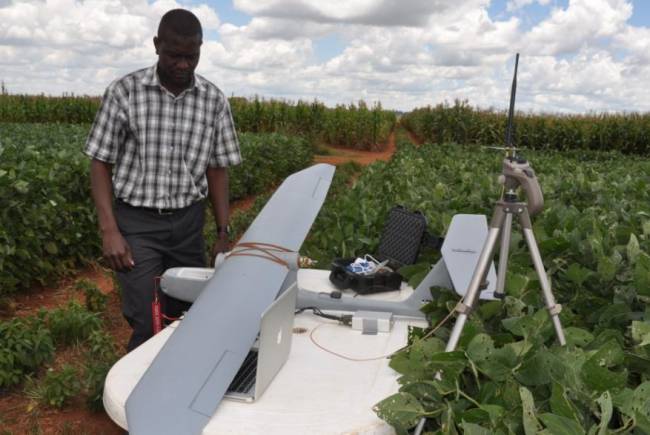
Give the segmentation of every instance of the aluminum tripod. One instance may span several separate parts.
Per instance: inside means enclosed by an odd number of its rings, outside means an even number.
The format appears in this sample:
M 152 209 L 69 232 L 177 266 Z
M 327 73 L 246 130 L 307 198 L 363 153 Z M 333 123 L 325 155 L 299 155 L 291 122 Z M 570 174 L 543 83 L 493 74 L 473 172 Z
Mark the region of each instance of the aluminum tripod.
M 517 215 L 535 268 L 539 278 L 545 303 L 550 315 L 560 345 L 564 346 L 566 341 L 559 317 L 561 306 L 556 304 L 532 228 L 531 217 L 543 210 L 543 195 L 534 172 L 526 160 L 516 155 L 516 149 L 513 145 L 514 127 L 514 112 L 519 54 L 517 52 L 511 91 L 505 145 L 506 157 L 503 161 L 503 171 L 498 180 L 504 185 L 504 193 L 496 205 L 489 228 L 488 235 L 484 244 L 465 296 L 455 309 L 459 314 L 446 347 L 446 352 L 453 352 L 456 348 L 468 317 L 478 302 L 479 290 L 485 280 L 495 253 L 497 240 L 501 234 L 500 252 L 495 297 L 505 298 L 504 291 L 513 215 Z M 421 417 L 414 431 L 414 435 L 420 435 L 426 422 L 426 417 Z M 516 191 L 520 186 L 526 194 L 526 201 L 519 201 Z M 434 378 L 440 380 L 442 373 L 438 372 Z
M 513 215 L 517 215 L 536 271 L 539 279 L 545 303 L 550 315 L 560 345 L 565 345 L 566 341 L 559 317 L 561 306 L 555 301 L 532 228 L 531 215 L 541 211 L 543 204 L 542 193 L 534 173 L 526 160 L 516 157 L 505 157 L 503 168 L 503 174 L 500 178 L 506 190 L 502 198 L 497 203 L 489 227 L 489 231 L 464 299 L 456 309 L 459 314 L 446 347 L 447 352 L 455 351 L 467 318 L 477 303 L 479 294 L 479 289 L 484 281 L 485 277 L 494 255 L 499 234 L 501 234 L 500 254 L 497 277 L 495 296 L 501 298 L 505 296 L 504 291 Z M 521 187 L 526 191 L 528 202 L 519 201 L 516 194 L 517 187 Z

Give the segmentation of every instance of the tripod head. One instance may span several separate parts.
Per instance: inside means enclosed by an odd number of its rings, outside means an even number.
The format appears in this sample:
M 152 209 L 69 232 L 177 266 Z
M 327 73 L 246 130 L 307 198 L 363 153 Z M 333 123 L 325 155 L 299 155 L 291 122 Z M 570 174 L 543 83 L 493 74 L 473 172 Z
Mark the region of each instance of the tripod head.
M 502 168 L 502 173 L 499 177 L 499 182 L 504 185 L 504 201 L 517 202 L 516 190 L 519 186 L 523 189 L 526 195 L 526 200 L 529 213 L 531 217 L 540 212 L 543 208 L 544 201 L 542 191 L 534 171 L 527 160 L 522 157 L 514 155 L 504 158 Z

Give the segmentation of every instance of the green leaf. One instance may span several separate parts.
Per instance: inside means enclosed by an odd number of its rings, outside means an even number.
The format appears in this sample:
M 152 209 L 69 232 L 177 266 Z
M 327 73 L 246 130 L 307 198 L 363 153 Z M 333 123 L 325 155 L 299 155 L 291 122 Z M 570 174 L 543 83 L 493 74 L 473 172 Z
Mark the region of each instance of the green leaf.
M 525 387 L 520 387 L 519 390 L 522 406 L 523 423 L 525 435 L 536 435 L 542 428 L 536 416 L 534 400 L 531 392 Z
M 600 360 L 600 365 L 604 366 L 609 367 L 622 364 L 625 358 L 625 356 L 620 344 L 615 339 L 611 339 L 603 344 L 602 344 L 594 356 L 597 356 Z
M 632 395 L 632 409 L 637 412 L 641 413 L 647 417 L 650 417 L 650 381 L 646 381 L 638 386 L 634 391 Z
M 634 415 L 634 390 L 627 388 L 621 390 L 612 394 L 613 405 L 623 414 L 631 419 Z
M 599 257 L 597 267 L 597 276 L 600 281 L 609 282 L 613 280 L 616 276 L 618 270 L 619 262 L 616 262 L 613 256 L 611 257 Z
M 533 343 L 527 340 L 522 340 L 514 342 L 507 343 L 503 346 L 511 349 L 517 357 L 521 357 L 527 354 L 533 347 Z
M 481 404 L 481 409 L 488 413 L 492 426 L 496 426 L 506 413 L 504 408 L 501 406 L 489 404 Z
M 539 417 L 552 435 L 584 435 L 585 431 L 575 420 L 549 413 L 539 415 Z
M 646 236 L 646 237 L 650 235 L 650 220 L 644 220 L 642 224 L 642 228 L 644 236 Z
M 526 304 L 518 298 L 511 297 L 507 295 L 506 296 L 504 305 L 506 310 L 507 316 L 512 317 L 519 317 L 523 315 L 526 308 Z
M 631 233 L 626 249 L 627 257 L 630 264 L 634 264 L 636 261 L 641 251 L 638 240 L 635 234 Z
M 480 333 L 473 337 L 473 338 L 468 345 L 467 350 L 467 354 L 470 359 L 475 363 L 479 363 L 484 361 L 495 351 L 494 344 L 492 339 L 488 334 Z
M 19 193 L 24 194 L 28 193 L 29 189 L 29 183 L 23 180 L 19 180 L 14 183 L 14 187 Z
M 410 354 L 412 358 L 416 358 L 424 362 L 432 358 L 434 354 L 437 354 L 444 351 L 446 346 L 443 341 L 436 337 L 430 337 L 426 339 L 416 339 L 412 344 L 410 350 Z
M 650 419 L 647 415 L 637 411 L 634 417 L 636 427 L 639 429 L 638 433 L 650 434 Z
M 613 303 L 603 307 L 599 312 L 598 321 L 604 325 L 620 325 L 627 324 L 631 310 L 629 304 L 617 303 Z
M 505 293 L 510 296 L 515 297 L 520 297 L 524 292 L 527 287 L 529 282 L 529 278 L 527 276 L 515 273 L 507 273 L 505 285 Z
M 650 344 L 650 322 L 646 321 L 633 321 L 631 327 L 631 334 L 633 339 L 637 344 L 639 346 L 645 346 Z
M 418 399 L 419 402 L 425 407 L 434 405 L 438 405 L 443 400 L 438 391 L 438 382 L 434 380 L 426 380 L 416 379 L 409 376 L 403 376 L 398 380 L 401 385 L 400 391 L 402 392 L 411 394 Z
M 600 408 L 601 413 L 599 426 L 598 435 L 605 435 L 608 433 L 607 428 L 613 414 L 613 408 L 612 399 L 610 393 L 606 390 L 596 401 Z
M 627 380 L 627 371 L 615 372 L 607 369 L 607 367 L 618 364 L 624 359 L 624 355 L 616 341 L 611 340 L 584 363 L 582 368 L 581 377 L 585 384 L 595 392 L 601 393 L 607 390 L 616 390 L 625 387 Z
M 567 278 L 573 283 L 578 286 L 581 286 L 589 277 L 593 273 L 587 269 L 582 267 L 576 263 L 572 263 L 567 270 L 566 273 Z
M 488 320 L 492 318 L 501 313 L 502 309 L 502 303 L 499 301 L 492 301 L 481 304 L 478 309 L 481 319 Z
M 410 357 L 410 352 L 402 351 L 390 357 L 389 365 L 392 369 L 399 373 L 404 375 L 408 374 L 417 377 L 425 377 L 430 371 L 425 370 L 421 362 Z
M 55 255 L 58 253 L 58 249 L 56 245 L 52 242 L 47 242 L 44 247 L 45 247 L 45 250 L 50 254 Z
M 432 373 L 435 373 L 430 366 L 430 362 L 437 354 L 444 353 L 445 343 L 435 337 L 431 337 L 426 339 L 415 339 L 408 353 L 408 365 L 405 371 L 395 369 L 401 373 L 408 373 L 414 376 L 425 378 L 430 377 Z
M 443 423 L 442 425 L 445 432 L 450 435 L 457 435 L 458 433 L 456 429 L 455 419 L 456 415 L 452 406 L 452 403 L 447 402 L 447 408 L 444 410 L 442 418 Z
M 400 431 L 404 432 L 417 424 L 418 420 L 425 414 L 425 410 L 413 395 L 401 392 L 390 396 L 376 404 L 373 408 L 377 415 Z
M 638 260 L 635 265 L 634 270 L 634 284 L 638 295 L 650 296 L 650 256 L 644 253 L 640 253 L 642 254 L 636 256 Z
M 463 421 L 461 425 L 464 435 L 493 435 L 492 431 L 484 428 L 476 424 Z
M 608 328 L 601 331 L 598 334 L 590 344 L 587 347 L 588 350 L 598 350 L 605 346 L 609 346 L 607 343 L 612 340 L 617 342 L 620 347 L 625 341 L 623 334 L 620 330 Z
M 490 424 L 490 416 L 487 411 L 480 408 L 472 408 L 470 409 L 459 413 L 459 418 L 463 421 L 475 424 Z
M 412 288 L 416 288 L 421 281 L 431 268 L 431 265 L 427 262 L 421 262 L 412 265 L 408 265 L 401 267 L 398 271 L 404 278 L 405 282 L 406 280 Z
M 552 363 L 552 356 L 549 352 L 542 348 L 540 348 L 531 357 L 524 360 L 515 374 L 515 378 L 522 384 L 528 386 L 536 386 L 548 384 L 551 380 L 551 377 L 549 369 Z
M 478 365 L 479 370 L 494 381 L 502 381 L 509 377 L 517 363 L 517 356 L 511 347 L 504 346 L 491 352 L 486 359 L 476 364 Z
M 566 341 L 568 345 L 574 345 L 580 347 L 584 347 L 588 345 L 592 340 L 593 342 L 594 336 L 589 332 L 581 328 L 573 327 L 568 327 L 564 329 Z
M 428 362 L 431 368 L 442 373 L 443 378 L 447 377 L 454 378 L 463 371 L 467 363 L 465 354 L 461 351 L 454 351 L 452 352 L 442 352 L 432 355 Z
M 531 340 L 535 342 L 543 342 L 551 336 L 553 332 L 551 323 L 548 314 L 547 310 L 538 310 L 532 315 L 510 318 L 502 320 L 502 324 L 506 330 L 519 337 L 523 337 Z
M 428 270 L 423 270 L 419 272 L 412 275 L 410 279 L 408 281 L 409 286 L 410 286 L 415 289 L 421 282 L 426 276 L 429 273 Z
M 576 413 L 576 407 L 568 397 L 564 388 L 558 383 L 554 381 L 552 388 L 550 401 L 551 411 L 555 414 L 578 421 L 580 421 Z

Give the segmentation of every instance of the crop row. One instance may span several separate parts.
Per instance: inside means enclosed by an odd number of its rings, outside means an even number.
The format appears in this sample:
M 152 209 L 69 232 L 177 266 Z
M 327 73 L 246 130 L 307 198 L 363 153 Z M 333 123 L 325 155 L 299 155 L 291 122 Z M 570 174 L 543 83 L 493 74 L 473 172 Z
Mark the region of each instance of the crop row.
M 85 307 L 76 300 L 81 297 L 76 295 L 65 307 L 50 310 L 40 309 L 37 314 L 26 317 L 0 321 L 0 390 L 7 390 L 22 384 L 28 397 L 38 404 L 60 408 L 77 395 L 83 394 L 90 409 L 101 409 L 103 386 L 106 374 L 117 358 L 117 350 L 112 338 L 104 330 L 104 323 L 108 321 L 106 308 L 108 296 L 104 295 L 96 285 L 85 280 L 79 280 L 72 292 L 83 290 L 86 302 Z M 68 364 L 58 368 L 54 367 L 57 352 L 73 346 L 81 358 L 75 358 L 74 365 Z
M 650 295 L 650 214 L 646 211 L 650 198 L 650 160 L 628 157 L 617 152 L 549 151 L 528 153 L 545 195 L 545 210 L 534 218 L 534 230 L 555 294 L 563 308 L 561 315 L 569 345 L 558 347 L 530 257 L 517 224 L 513 225 L 505 301 L 481 303 L 464 329 L 457 352 L 444 353 L 444 343 L 449 337 L 451 321 L 426 340 L 415 338 L 412 347 L 391 358 L 391 366 L 401 374 L 401 391 L 378 404 L 376 411 L 402 434 L 424 416 L 428 417 L 426 431 L 452 433 L 539 433 L 607 433 L 612 430 L 629 433 L 650 433 Z M 497 182 L 501 160 L 501 154 L 474 146 L 424 144 L 418 149 L 398 140 L 399 151 L 390 162 L 370 165 L 352 187 L 326 202 L 302 251 L 325 265 L 334 258 L 375 252 L 383 224 L 390 208 L 396 203 L 423 212 L 433 233 L 444 235 L 454 213 L 491 214 L 501 186 Z M 439 322 L 455 305 L 459 297 L 446 289 L 433 288 L 434 301 L 424 308 L 433 325 Z M 436 253 L 423 255 L 428 261 L 402 270 L 413 285 L 424 275 Z M 442 381 L 434 378 L 441 371 Z
M 279 132 L 285 134 L 297 134 L 305 136 L 313 143 L 324 143 L 360 149 L 372 149 L 385 143 L 396 122 L 396 117 L 393 112 L 383 110 L 379 103 L 370 107 L 363 101 L 348 105 L 338 105 L 334 108 L 329 108 L 317 101 L 309 102 L 299 101 L 295 103 L 279 100 L 247 99 L 233 96 L 230 100 L 236 125 L 239 131 L 259 133 Z M 98 97 L 54 97 L 0 94 L 0 122 L 91 123 L 101 101 Z
M 89 125 L 41 124 L 3 124 L 0 133 L 0 295 L 27 287 L 35 281 L 43 284 L 52 277 L 70 271 L 80 262 L 97 258 L 101 255 L 94 210 L 90 196 L 88 170 L 90 161 L 81 152 Z M 312 147 L 304 138 L 291 138 L 278 134 L 257 134 L 243 133 L 240 138 L 244 163 L 231 171 L 231 199 L 236 199 L 264 191 L 291 173 L 308 165 L 312 160 Z
M 283 101 L 254 99 L 232 98 L 231 102 L 236 124 L 242 131 L 263 132 L 278 131 L 290 134 L 299 134 L 308 136 L 315 143 L 325 143 L 359 149 L 372 149 L 386 142 L 395 125 L 396 117 L 393 112 L 383 110 L 379 102 L 369 108 L 363 100 L 357 104 L 339 105 L 332 109 L 317 101 L 311 103 L 299 101 L 294 105 Z
M 650 114 L 629 113 L 613 114 L 567 115 L 529 114 L 518 112 L 515 117 L 514 145 L 529 149 L 543 149 L 566 150 L 570 149 L 615 150 L 625 153 L 650 154 Z M 453 105 L 443 104 L 416 109 L 401 118 L 401 123 L 422 140 L 437 143 L 448 143 L 494 145 L 503 146 L 507 121 L 507 112 L 474 109 L 465 102 L 455 101 Z
M 38 123 L 92 123 L 96 112 L 102 100 L 98 97 L 79 97 L 73 96 L 51 97 L 40 95 L 12 95 L 4 93 L 0 95 L 0 122 Z

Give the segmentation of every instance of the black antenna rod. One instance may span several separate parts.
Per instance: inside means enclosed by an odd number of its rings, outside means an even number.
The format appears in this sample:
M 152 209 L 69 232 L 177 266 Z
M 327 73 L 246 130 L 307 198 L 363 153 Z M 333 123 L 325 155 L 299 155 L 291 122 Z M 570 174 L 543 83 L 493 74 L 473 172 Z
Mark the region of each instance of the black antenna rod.
M 514 148 L 512 141 L 513 141 L 513 126 L 514 110 L 516 90 L 517 80 L 517 71 L 518 67 L 519 53 L 517 53 L 516 56 L 514 74 L 511 91 L 509 110 L 508 117 L 508 121 L 506 131 L 506 148 Z

